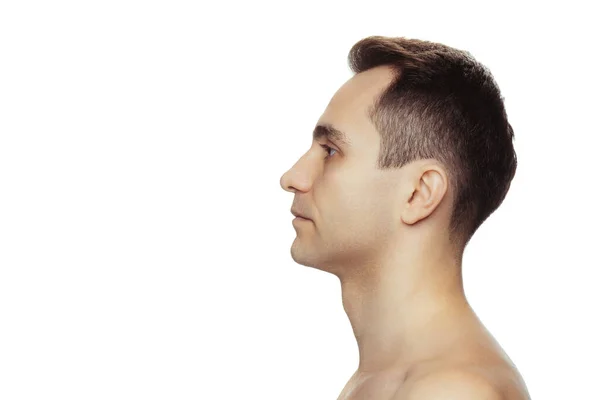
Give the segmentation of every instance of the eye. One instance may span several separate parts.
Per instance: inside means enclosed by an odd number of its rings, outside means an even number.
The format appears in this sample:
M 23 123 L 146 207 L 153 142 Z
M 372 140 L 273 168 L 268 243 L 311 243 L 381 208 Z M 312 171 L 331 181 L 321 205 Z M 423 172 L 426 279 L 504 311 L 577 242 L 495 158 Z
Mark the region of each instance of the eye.
M 325 149 L 326 152 L 329 156 L 329 150 L 337 151 L 337 150 L 329 146 L 325 145 L 320 145 L 321 147 Z

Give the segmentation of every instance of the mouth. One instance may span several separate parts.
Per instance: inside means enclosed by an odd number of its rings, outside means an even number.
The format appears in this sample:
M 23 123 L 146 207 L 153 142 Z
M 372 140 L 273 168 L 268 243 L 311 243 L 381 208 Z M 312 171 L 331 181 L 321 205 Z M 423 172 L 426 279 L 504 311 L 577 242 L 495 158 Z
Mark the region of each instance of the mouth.
M 292 220 L 295 221 L 311 221 L 310 219 L 299 216 L 297 216 Z

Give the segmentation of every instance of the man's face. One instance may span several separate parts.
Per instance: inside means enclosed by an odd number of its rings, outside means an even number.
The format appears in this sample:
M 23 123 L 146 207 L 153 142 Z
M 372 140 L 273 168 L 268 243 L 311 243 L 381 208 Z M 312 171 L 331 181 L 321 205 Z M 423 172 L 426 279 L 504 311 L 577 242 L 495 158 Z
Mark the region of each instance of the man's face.
M 309 150 L 281 178 L 281 186 L 286 190 L 296 193 L 292 207 L 312 220 L 300 220 L 293 223 L 297 236 L 291 250 L 292 257 L 297 263 L 329 271 L 339 276 L 340 267 L 351 268 L 351 264 L 362 265 L 376 263 L 397 232 L 400 221 L 399 215 L 398 188 L 400 180 L 400 170 L 376 170 L 376 161 L 380 146 L 380 135 L 368 118 L 367 110 L 375 98 L 391 81 L 394 72 L 388 67 L 377 67 L 354 76 L 338 89 L 316 125 L 328 125 L 344 133 L 350 143 L 346 146 L 337 140 L 321 137 L 313 141 Z M 322 145 L 330 146 L 333 150 L 323 149 Z

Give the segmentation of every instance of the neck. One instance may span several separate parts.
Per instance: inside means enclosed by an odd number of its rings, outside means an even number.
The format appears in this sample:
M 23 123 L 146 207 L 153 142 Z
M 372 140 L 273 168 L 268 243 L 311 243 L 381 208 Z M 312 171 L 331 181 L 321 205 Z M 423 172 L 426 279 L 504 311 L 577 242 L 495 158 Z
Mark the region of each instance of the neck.
M 343 306 L 349 318 L 359 349 L 359 362 L 358 373 L 370 374 L 408 367 L 417 360 L 426 358 L 443 351 L 459 338 L 461 327 L 473 320 L 474 314 L 464 295 L 460 262 L 448 253 L 432 251 L 423 256 L 424 252 L 407 257 L 405 252 L 397 252 L 404 257 L 390 257 L 376 266 L 354 266 L 345 274 L 339 276 L 341 282 Z M 351 271 L 363 271 L 360 273 L 351 273 Z

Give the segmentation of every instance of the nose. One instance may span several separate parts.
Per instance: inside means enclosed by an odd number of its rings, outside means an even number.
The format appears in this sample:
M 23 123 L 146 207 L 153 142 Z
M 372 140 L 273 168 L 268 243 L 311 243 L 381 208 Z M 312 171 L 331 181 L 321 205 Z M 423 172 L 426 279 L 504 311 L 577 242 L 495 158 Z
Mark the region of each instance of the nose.
M 294 193 L 297 189 L 294 186 L 293 181 L 293 177 L 294 173 L 291 168 L 283 174 L 280 179 L 280 186 L 281 186 L 283 190 Z
M 311 170 L 308 165 L 309 161 L 307 155 L 305 154 L 287 171 L 280 177 L 280 185 L 283 190 L 294 193 L 297 191 L 302 191 L 306 192 L 310 189 L 311 175 Z

